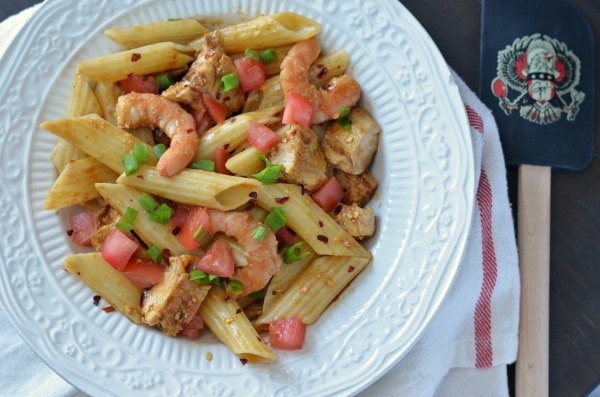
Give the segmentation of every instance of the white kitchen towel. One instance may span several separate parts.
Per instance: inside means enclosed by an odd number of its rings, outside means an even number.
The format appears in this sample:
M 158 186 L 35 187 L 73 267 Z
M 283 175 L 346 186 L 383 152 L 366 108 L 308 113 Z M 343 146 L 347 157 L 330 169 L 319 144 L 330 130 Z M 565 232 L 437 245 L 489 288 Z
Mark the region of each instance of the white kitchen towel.
M 365 396 L 508 396 L 506 365 L 515 361 L 518 341 L 519 285 L 518 263 L 512 216 L 507 193 L 505 166 L 497 129 L 491 113 L 455 74 L 454 76 L 465 105 L 470 124 L 477 171 L 476 205 L 471 234 L 465 257 L 450 293 L 420 339 L 407 355 L 390 371 L 361 394 Z M 0 396 L 78 396 L 83 394 L 59 377 L 36 356 L 19 337 L 4 313 L 0 312 Z M 0 23 L 0 56 L 21 27 L 39 6 L 35 6 Z

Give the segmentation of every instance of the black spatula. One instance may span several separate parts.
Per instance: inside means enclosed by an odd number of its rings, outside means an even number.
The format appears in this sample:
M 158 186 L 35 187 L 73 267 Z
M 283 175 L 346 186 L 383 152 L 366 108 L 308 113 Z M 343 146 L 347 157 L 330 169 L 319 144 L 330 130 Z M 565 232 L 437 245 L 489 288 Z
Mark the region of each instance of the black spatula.
M 593 156 L 594 126 L 594 107 L 595 49 L 592 31 L 582 15 L 569 0 L 483 0 L 481 40 L 480 97 L 492 110 L 498 125 L 507 164 L 519 166 L 518 218 L 517 229 L 521 278 L 521 309 L 519 335 L 519 350 L 516 367 L 516 392 L 518 396 L 548 396 L 549 243 L 550 231 L 550 168 L 574 171 L 581 170 L 589 164 Z

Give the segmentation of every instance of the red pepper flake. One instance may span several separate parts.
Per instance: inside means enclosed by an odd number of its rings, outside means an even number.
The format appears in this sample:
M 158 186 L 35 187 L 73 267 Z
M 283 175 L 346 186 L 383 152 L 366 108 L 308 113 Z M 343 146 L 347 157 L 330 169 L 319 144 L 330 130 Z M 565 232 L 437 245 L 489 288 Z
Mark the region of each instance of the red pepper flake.
M 72 236 L 74 231 L 73 229 L 68 229 L 66 232 L 68 236 Z
M 324 225 L 323 221 L 319 220 L 319 222 L 318 223 L 320 227 L 323 227 Z
M 99 303 L 101 298 L 99 295 L 94 295 L 93 298 L 93 304 L 96 306 L 98 306 Z
M 131 62 L 135 62 L 139 60 L 140 58 L 141 60 L 141 54 L 139 53 L 133 53 L 131 57 Z
M 240 358 L 240 363 L 241 361 L 242 365 L 246 365 L 248 362 L 249 361 L 245 358 Z
M 143 180 L 145 179 L 144 176 L 145 175 L 137 175 L 136 177 Z
M 328 71 L 328 70 L 325 65 L 321 64 L 317 64 L 316 66 L 319 70 L 319 73 L 317 74 L 317 78 L 321 79 L 325 77 Z
M 278 291 L 274 290 L 272 290 L 272 295 L 274 296 L 278 294 Z
M 108 306 L 101 309 L 106 313 L 110 313 L 115 311 L 115 308 L 111 306 Z
M 171 256 L 171 252 L 170 250 L 165 248 L 165 249 L 162 250 L 163 257 L 168 260 Z
M 227 143 L 223 145 L 223 149 L 226 150 L 230 147 L 230 144 Z
M 181 230 L 179 226 L 175 226 L 172 231 L 172 233 L 175 237 L 176 236 L 180 233 Z
M 352 273 L 355 269 L 355 267 L 353 266 L 349 266 L 348 269 L 348 273 Z
M 240 308 L 239 307 L 236 311 L 236 314 L 238 314 L 242 313 L 243 310 Z
M 231 297 L 228 295 L 224 297 L 224 302 L 227 303 L 231 300 Z
M 256 199 L 258 195 L 258 193 L 254 191 L 253 191 L 249 193 L 249 197 L 253 198 L 251 199 Z
M 324 235 L 319 235 L 321 234 L 317 235 L 317 239 L 322 242 L 326 244 L 328 243 L 328 237 Z
M 283 204 L 289 200 L 289 196 L 284 196 L 286 197 L 275 198 L 275 202 L 279 204 Z

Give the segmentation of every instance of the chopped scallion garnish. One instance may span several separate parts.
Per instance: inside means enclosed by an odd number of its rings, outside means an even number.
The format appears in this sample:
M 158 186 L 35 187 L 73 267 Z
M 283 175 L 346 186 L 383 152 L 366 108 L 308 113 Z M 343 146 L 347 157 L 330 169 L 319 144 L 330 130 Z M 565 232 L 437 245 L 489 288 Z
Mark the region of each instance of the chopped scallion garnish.
M 266 166 L 263 170 L 256 174 L 251 175 L 255 178 L 260 181 L 264 184 L 276 183 L 278 179 L 280 173 L 283 168 L 283 165 L 274 165 L 261 153 L 257 153 L 257 155 L 261 161 L 265 162 Z
M 232 279 L 230 279 L 228 283 L 228 288 L 233 294 L 237 295 L 243 292 L 244 286 L 242 282 L 238 280 Z
M 283 257 L 284 263 L 289 264 L 297 261 L 303 258 L 309 254 L 309 252 L 302 252 L 301 249 L 302 242 L 298 242 L 286 249 L 283 253 Z
M 260 58 L 264 64 L 268 64 L 274 62 L 278 59 L 278 55 L 276 51 L 273 49 L 266 49 L 260 53 Z
M 130 232 L 133 228 L 138 212 L 134 208 L 128 207 L 126 211 L 122 216 L 120 220 L 116 223 L 116 227 L 120 229 L 125 232 Z
M 146 252 L 146 253 L 154 263 L 160 263 L 162 259 L 162 252 L 160 249 L 153 245 L 151 245 Z
M 153 150 L 158 160 L 163 154 L 164 154 L 167 149 L 165 144 L 161 143 L 157 144 L 153 147 Z
M 196 230 L 193 235 L 193 239 L 199 244 L 203 247 L 205 247 L 209 245 L 209 244 L 212 240 L 212 236 L 208 231 L 204 230 L 204 226 L 200 225 Z
M 265 298 L 265 291 L 263 288 L 262 290 L 256 291 L 249 294 L 247 296 L 255 299 L 262 300 Z
M 213 172 L 215 171 L 215 162 L 211 160 L 203 159 L 199 159 L 189 165 L 189 168 L 206 171 Z
M 174 84 L 174 81 L 170 75 L 166 74 L 162 74 L 155 77 L 155 80 L 161 90 L 167 89 L 169 87 Z
M 257 51 L 247 48 L 246 47 L 244 54 L 245 57 L 251 59 L 255 60 L 257 62 L 261 61 L 260 60 L 260 55 Z
M 152 212 L 158 208 L 159 204 L 154 198 L 147 193 L 143 191 L 142 195 L 139 200 L 139 204 L 148 212 Z
M 161 224 L 166 224 L 169 220 L 174 211 L 171 207 L 163 203 L 158 206 L 155 210 L 150 213 L 149 217 L 151 221 Z
M 287 207 L 272 207 L 269 214 L 265 218 L 264 222 L 269 228 L 273 233 L 277 232 L 280 228 L 286 225 L 286 217 Z
M 352 126 L 352 122 L 349 117 L 350 112 L 350 108 L 348 107 L 342 107 L 339 114 L 338 118 L 338 122 L 344 131 L 345 130 L 349 130 Z
M 122 161 L 124 168 L 125 174 L 128 176 L 138 171 L 139 169 L 139 164 L 135 156 L 131 153 L 127 153 L 122 156 Z
M 264 239 L 267 234 L 267 230 L 264 226 L 260 225 L 253 230 L 251 234 L 254 239 L 260 242 L 261 241 Z
M 343 106 L 345 107 L 341 107 L 340 112 L 338 118 L 345 118 L 349 116 L 350 112 L 350 109 L 351 108 Z
M 189 271 L 190 276 L 190 280 L 198 283 L 199 284 L 205 284 L 206 282 L 203 283 L 204 280 L 208 280 L 208 274 L 203 271 L 199 269 L 193 269 Z
M 221 81 L 221 92 L 223 92 L 224 93 L 236 88 L 239 87 L 239 81 L 237 73 L 234 72 L 229 74 L 222 76 Z
M 148 148 L 146 144 L 142 143 L 134 143 L 133 153 L 139 165 L 147 162 L 148 160 Z

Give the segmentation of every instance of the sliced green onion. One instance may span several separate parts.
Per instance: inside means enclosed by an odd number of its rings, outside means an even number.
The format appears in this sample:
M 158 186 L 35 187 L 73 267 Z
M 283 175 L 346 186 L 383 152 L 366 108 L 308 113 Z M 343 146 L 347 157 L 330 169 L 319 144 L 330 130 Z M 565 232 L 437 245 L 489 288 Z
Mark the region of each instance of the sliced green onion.
M 183 19 L 181 18 L 169 18 L 166 20 L 171 21 L 179 21 Z
M 278 55 L 276 51 L 273 49 L 266 49 L 259 54 L 260 58 L 264 64 L 268 64 L 274 62 L 278 59 Z
M 174 211 L 171 207 L 163 203 L 158 206 L 155 210 L 150 213 L 149 217 L 151 221 L 161 224 L 165 224 L 168 222 Z
M 242 282 L 238 280 L 232 279 L 230 279 L 228 283 L 228 288 L 232 293 L 236 295 L 241 293 L 243 292 L 244 286 Z
M 343 106 L 345 107 L 341 107 L 340 112 L 338 117 L 339 119 L 346 118 L 349 116 L 350 113 L 350 109 L 351 108 Z
M 222 76 L 221 81 L 221 92 L 227 92 L 238 87 L 239 87 L 239 81 L 237 73 L 234 72 L 229 74 Z
M 203 271 L 199 269 L 193 269 L 189 272 L 190 276 L 190 280 L 198 283 L 199 284 L 207 284 L 208 282 L 208 274 Z
M 340 125 L 343 130 L 350 130 L 352 125 L 352 121 L 348 118 L 339 118 L 338 121 Z
M 259 300 L 263 300 L 265 296 L 265 289 L 261 289 L 263 290 L 256 291 L 249 294 L 247 295 L 250 297 Z
M 206 247 L 212 240 L 212 235 L 206 231 L 204 229 L 203 225 L 200 225 L 196 230 L 193 235 L 193 239 L 199 244 L 203 247 Z
M 302 252 L 301 249 L 302 242 L 298 242 L 286 249 L 283 253 L 283 257 L 284 263 L 289 264 L 297 261 L 309 255 L 309 252 Z
M 215 171 L 215 162 L 211 160 L 201 159 L 189 164 L 189 168 L 206 171 L 213 172 Z
M 147 163 L 148 159 L 148 148 L 146 144 L 142 143 L 136 143 L 134 144 L 133 153 L 134 155 L 139 164 Z
M 146 252 L 146 253 L 151 259 L 154 263 L 160 263 L 162 259 L 162 252 L 160 249 L 153 245 L 151 245 Z
M 252 231 L 251 235 L 255 240 L 259 241 L 259 242 L 263 240 L 267 234 L 267 230 L 264 226 L 260 225 L 259 225 Z
M 260 55 L 257 51 L 247 48 L 246 47 L 244 54 L 245 57 L 248 58 L 255 60 L 257 62 L 261 61 L 260 60 Z
M 162 74 L 155 77 L 155 80 L 161 90 L 167 89 L 169 87 L 174 84 L 174 81 L 170 75 L 166 74 Z
M 128 176 L 138 171 L 139 169 L 139 164 L 135 156 L 131 153 L 127 153 L 122 156 L 122 162 L 124 166 L 124 170 L 126 175 Z
M 139 212 L 133 208 L 128 207 L 126 211 L 121 218 L 116 224 L 118 228 L 125 232 L 130 232 L 133 228 L 136 218 Z
M 165 144 L 161 143 L 157 144 L 153 147 L 153 150 L 158 160 L 163 154 L 164 154 L 167 149 Z
M 256 179 L 265 184 L 269 184 L 276 183 L 278 179 L 280 173 L 283 168 L 283 165 L 274 165 L 261 153 L 257 153 L 257 155 L 261 161 L 265 162 L 266 166 L 263 170 L 258 173 L 251 175 Z
M 213 285 L 214 286 L 222 286 L 223 284 L 223 278 L 220 277 L 215 275 L 210 274 L 209 273 L 207 278 L 209 283 Z
M 156 210 L 158 208 L 159 204 L 154 198 L 147 193 L 143 191 L 142 195 L 139 200 L 139 204 L 148 212 L 152 212 Z
M 280 228 L 286 225 L 286 217 L 287 207 L 271 207 L 270 212 L 265 218 L 264 222 L 269 228 L 273 233 L 277 232 Z

